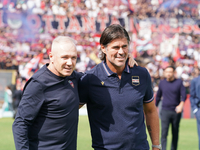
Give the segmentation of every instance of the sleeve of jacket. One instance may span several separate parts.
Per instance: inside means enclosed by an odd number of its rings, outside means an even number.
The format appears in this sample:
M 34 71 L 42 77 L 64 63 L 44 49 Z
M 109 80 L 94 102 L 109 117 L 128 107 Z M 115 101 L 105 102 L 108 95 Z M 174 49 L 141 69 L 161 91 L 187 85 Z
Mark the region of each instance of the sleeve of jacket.
M 154 96 L 152 86 L 151 78 L 149 73 L 146 69 L 145 71 L 147 72 L 145 72 L 147 77 L 146 78 L 147 89 L 146 92 L 143 102 L 146 103 L 148 103 L 154 100 Z
M 29 126 L 31 126 L 38 114 L 44 101 L 43 89 L 40 83 L 34 81 L 30 81 L 25 87 L 21 102 L 18 108 L 17 114 L 12 126 L 13 133 L 15 144 L 16 150 L 28 150 L 29 148 L 28 129 Z
M 196 104 L 196 96 L 197 98 L 196 93 L 197 95 L 196 90 L 196 78 L 191 81 L 190 90 L 190 99 L 191 105 L 193 112 L 196 110 L 198 110 L 198 108 Z

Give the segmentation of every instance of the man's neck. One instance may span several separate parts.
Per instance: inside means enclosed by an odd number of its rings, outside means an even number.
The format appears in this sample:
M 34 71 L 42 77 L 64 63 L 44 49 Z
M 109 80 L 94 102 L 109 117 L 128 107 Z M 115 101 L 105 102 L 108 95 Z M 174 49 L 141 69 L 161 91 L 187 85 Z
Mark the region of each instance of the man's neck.
M 107 65 L 108 66 L 110 70 L 118 75 L 119 79 L 121 79 L 121 76 L 123 71 L 125 67 L 125 65 L 121 67 L 116 66 L 112 64 L 111 63 L 106 61 Z

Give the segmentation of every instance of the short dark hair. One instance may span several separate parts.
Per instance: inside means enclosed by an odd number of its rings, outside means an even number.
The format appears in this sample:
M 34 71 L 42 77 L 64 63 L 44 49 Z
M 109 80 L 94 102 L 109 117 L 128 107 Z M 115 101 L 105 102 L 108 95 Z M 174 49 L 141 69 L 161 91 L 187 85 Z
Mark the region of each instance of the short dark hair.
M 167 68 L 166 66 L 164 70 L 166 70 L 168 68 L 172 68 L 173 70 L 174 71 L 175 71 L 175 67 L 173 66 L 167 66 Z
M 102 45 L 106 47 L 107 47 L 107 45 L 113 41 L 113 40 L 118 39 L 126 38 L 129 45 L 130 39 L 128 33 L 121 25 L 117 24 L 113 24 L 109 26 L 105 28 L 105 29 L 102 33 L 101 37 L 100 38 L 100 45 Z M 105 55 L 101 50 L 100 54 L 100 58 L 101 60 L 105 60 Z

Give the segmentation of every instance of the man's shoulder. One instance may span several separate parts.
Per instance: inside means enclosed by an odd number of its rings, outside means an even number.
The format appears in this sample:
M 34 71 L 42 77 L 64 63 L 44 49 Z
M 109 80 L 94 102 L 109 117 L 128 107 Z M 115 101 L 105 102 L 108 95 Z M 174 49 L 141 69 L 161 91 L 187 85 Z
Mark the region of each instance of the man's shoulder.
M 41 84 L 41 83 L 45 81 L 44 79 L 47 78 L 45 71 L 46 71 L 45 67 L 47 66 L 43 66 L 43 67 L 38 70 L 38 71 L 34 73 L 30 79 L 26 82 L 26 86 L 31 82 L 36 82 Z
M 82 74 L 81 80 L 84 80 L 82 79 L 86 80 L 90 79 L 88 80 L 93 80 L 95 78 L 96 79 L 98 77 L 104 77 L 103 72 L 102 66 L 103 68 L 102 63 L 101 63 L 97 65 L 91 69 L 86 71 L 84 74 L 83 76 Z
M 102 66 L 103 68 L 102 63 L 98 64 L 96 66 L 89 70 L 84 73 L 86 74 L 95 74 L 102 70 Z
M 193 81 L 195 81 L 200 80 L 200 74 L 199 76 L 194 78 Z
M 133 66 L 135 67 L 130 68 L 132 67 L 129 67 L 131 71 L 132 70 L 145 71 L 147 70 L 145 67 L 139 66 Z
M 43 67 L 38 70 L 38 71 L 33 74 L 32 78 L 35 79 L 39 78 L 39 76 L 44 75 L 44 71 L 45 72 L 47 67 L 46 66 L 45 64 Z
M 161 79 L 159 83 L 159 85 L 163 85 L 164 84 L 165 85 L 168 81 L 164 78 L 165 79 Z
M 182 84 L 183 82 L 183 80 L 181 79 L 175 79 L 176 81 Z
M 131 75 L 132 74 L 146 75 L 149 74 L 149 73 L 145 67 L 137 66 L 135 66 L 131 68 L 129 67 Z
M 65 79 L 55 75 L 56 74 L 54 74 L 49 70 L 48 69 L 46 65 L 45 65 L 37 71 L 31 78 L 32 83 L 33 82 L 37 82 L 45 88 L 48 87 L 53 86 L 61 82 L 62 81 L 66 80 Z
M 80 78 L 85 74 L 82 72 L 73 71 L 73 72 L 69 78 L 81 79 Z
M 200 84 L 199 80 L 200 82 L 200 76 L 196 77 L 191 80 L 191 83 L 196 84 Z

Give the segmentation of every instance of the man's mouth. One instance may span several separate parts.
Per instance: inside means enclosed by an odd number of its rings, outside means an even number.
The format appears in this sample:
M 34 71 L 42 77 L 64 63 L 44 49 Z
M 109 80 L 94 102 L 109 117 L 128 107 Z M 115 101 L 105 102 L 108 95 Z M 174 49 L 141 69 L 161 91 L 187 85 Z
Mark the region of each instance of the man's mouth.
M 126 58 L 124 57 L 117 57 L 118 60 L 124 60 Z
M 71 71 L 73 69 L 71 68 L 63 68 L 66 70 Z

